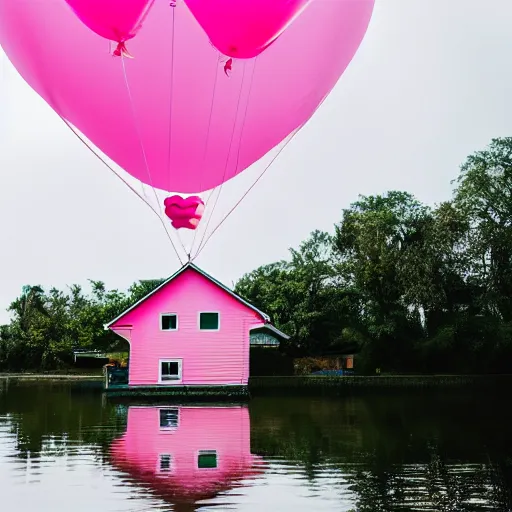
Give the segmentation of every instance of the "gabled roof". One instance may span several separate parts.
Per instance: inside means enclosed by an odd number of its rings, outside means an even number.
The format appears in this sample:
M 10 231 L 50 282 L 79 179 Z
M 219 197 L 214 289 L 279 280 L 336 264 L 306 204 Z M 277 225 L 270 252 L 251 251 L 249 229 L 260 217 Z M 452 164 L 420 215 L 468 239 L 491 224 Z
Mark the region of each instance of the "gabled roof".
M 238 295 L 230 289 L 202 270 L 191 262 L 188 262 L 156 288 L 137 302 L 124 311 L 103 327 L 107 330 L 116 322 L 128 313 L 138 307 L 143 302 L 156 293 L 188 269 L 191 269 L 197 272 L 211 282 L 222 289 L 238 301 L 261 316 L 265 323 L 266 324 L 270 324 L 270 317 Z M 284 333 L 280 333 L 285 337 L 288 337 Z M 276 331 L 278 330 L 274 327 Z
M 269 323 L 267 323 L 263 325 L 257 325 L 251 328 L 250 332 L 255 334 L 260 332 L 267 333 L 271 333 L 275 335 L 279 338 L 286 340 L 289 340 L 290 338 L 291 337 L 278 329 L 273 325 Z

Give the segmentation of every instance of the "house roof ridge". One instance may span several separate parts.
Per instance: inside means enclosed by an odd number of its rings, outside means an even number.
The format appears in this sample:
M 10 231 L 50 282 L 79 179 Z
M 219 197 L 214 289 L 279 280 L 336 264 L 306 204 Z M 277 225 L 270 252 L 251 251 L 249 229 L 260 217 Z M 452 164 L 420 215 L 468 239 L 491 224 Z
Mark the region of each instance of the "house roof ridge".
M 176 272 L 166 279 L 158 286 L 125 310 L 111 321 L 104 325 L 104 329 L 108 330 L 113 324 L 119 320 L 129 312 L 133 310 L 176 278 L 189 268 L 197 272 L 205 278 L 223 290 L 250 309 L 251 309 L 261 316 L 265 324 L 271 324 L 269 316 L 219 281 L 210 275 L 192 262 L 190 260 L 181 267 Z

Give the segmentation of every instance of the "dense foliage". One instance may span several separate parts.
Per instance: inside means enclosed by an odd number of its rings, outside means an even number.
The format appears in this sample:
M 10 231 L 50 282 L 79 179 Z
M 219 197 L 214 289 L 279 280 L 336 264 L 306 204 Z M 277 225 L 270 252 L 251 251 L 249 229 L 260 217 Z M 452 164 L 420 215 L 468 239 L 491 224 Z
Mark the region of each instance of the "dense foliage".
M 9 370 L 46 370 L 69 366 L 73 360 L 73 351 L 79 349 L 110 351 L 125 347 L 124 341 L 110 331 L 104 331 L 104 325 L 152 290 L 162 282 L 157 280 L 135 282 L 125 294 L 116 290 L 107 290 L 104 283 L 100 281 L 90 281 L 92 293 L 87 296 L 79 285 L 71 285 L 68 291 L 63 291 L 53 288 L 46 292 L 39 286 L 25 286 L 20 297 L 10 305 L 9 310 L 12 314 L 12 322 L 8 325 L 0 326 L 0 369 Z
M 467 158 L 455 183 L 452 199 L 432 208 L 421 203 L 408 192 L 392 191 L 379 196 L 362 197 L 345 210 L 331 233 L 316 231 L 296 249 L 292 249 L 289 260 L 265 265 L 242 277 L 235 287 L 236 291 L 272 317 L 276 325 L 293 337 L 285 348 L 292 355 L 323 355 L 359 350 L 358 370 L 374 372 L 377 367 L 384 371 L 469 373 L 508 372 L 512 354 L 512 137 L 492 140 L 487 150 L 477 152 Z M 112 334 L 103 330 L 103 324 L 154 287 L 156 282 L 139 282 L 126 293 L 106 290 L 103 283 L 92 281 L 92 296 L 85 296 L 79 286 L 72 286 L 65 292 L 53 289 L 46 293 L 38 286 L 25 287 L 21 296 L 11 304 L 12 322 L 0 329 L 0 366 L 8 369 L 51 368 L 69 363 L 73 348 L 94 348 L 111 349 L 116 341 Z
M 477 152 L 467 158 L 455 183 L 452 199 L 430 209 L 406 192 L 392 191 L 380 196 L 362 197 L 342 212 L 341 220 L 330 234 L 316 231 L 291 254 L 291 259 L 261 267 L 245 276 L 237 283 L 236 290 L 272 316 L 280 327 L 293 336 L 293 351 L 308 354 L 334 353 L 349 350 L 355 345 L 360 349 L 358 370 L 374 371 L 378 366 L 382 371 L 449 372 L 508 372 L 512 354 L 512 138 L 494 139 L 486 150 Z

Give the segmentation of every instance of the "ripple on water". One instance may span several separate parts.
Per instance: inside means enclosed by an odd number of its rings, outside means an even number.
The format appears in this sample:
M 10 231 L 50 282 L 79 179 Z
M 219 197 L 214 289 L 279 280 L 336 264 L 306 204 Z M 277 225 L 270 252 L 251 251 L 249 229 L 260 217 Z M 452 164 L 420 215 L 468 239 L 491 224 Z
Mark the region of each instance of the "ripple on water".
M 459 423 L 447 413 L 436 415 L 436 407 L 425 407 L 426 415 L 411 402 L 370 403 L 365 399 L 330 400 L 288 399 L 258 399 L 250 403 L 251 415 L 245 406 L 116 406 L 103 402 L 99 394 L 73 394 L 60 388 L 33 402 L 30 393 L 18 398 L 16 389 L 7 391 L 0 403 L 0 494 L 4 503 L 16 504 L 16 511 L 68 512 L 71 506 L 73 511 L 130 512 L 214 510 L 232 510 L 250 512 L 352 511 L 365 512 L 504 512 L 505 496 L 509 489 L 490 464 L 491 456 L 480 448 L 490 437 L 482 423 Z M 493 436 L 503 438 L 502 451 L 508 450 L 508 433 L 512 424 L 503 420 Z M 390 417 L 399 417 L 393 429 L 386 427 Z

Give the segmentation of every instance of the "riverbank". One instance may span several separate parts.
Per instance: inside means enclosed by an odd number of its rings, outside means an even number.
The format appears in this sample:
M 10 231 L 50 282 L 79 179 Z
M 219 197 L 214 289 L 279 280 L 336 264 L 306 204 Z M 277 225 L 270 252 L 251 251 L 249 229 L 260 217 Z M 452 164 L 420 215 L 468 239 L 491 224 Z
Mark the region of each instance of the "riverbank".
M 0 373 L 0 379 L 8 379 L 28 381 L 44 381 L 42 380 L 55 381 L 103 381 L 104 377 L 98 374 L 62 374 L 54 373 L 56 374 L 36 373 Z
M 467 389 L 489 391 L 494 391 L 504 389 L 512 389 L 512 374 L 503 375 L 393 375 L 332 377 L 328 376 L 252 377 L 249 382 L 249 389 L 252 395 L 259 395 L 295 393 L 315 395 L 340 395 L 363 391 L 424 390 L 446 390 Z
M 253 377 L 249 378 L 249 390 L 251 394 L 277 394 L 283 392 L 294 392 L 320 394 L 342 394 L 359 390 L 426 389 L 455 389 L 459 388 L 484 389 L 512 388 L 512 373 L 502 375 L 389 375 L 367 376 L 285 376 Z M 16 381 L 103 382 L 103 376 L 98 374 L 51 373 L 0 373 L 0 379 L 4 379 Z

